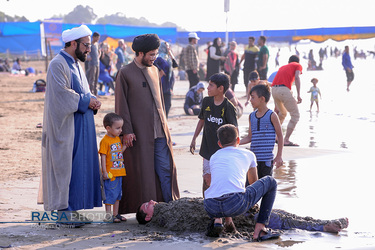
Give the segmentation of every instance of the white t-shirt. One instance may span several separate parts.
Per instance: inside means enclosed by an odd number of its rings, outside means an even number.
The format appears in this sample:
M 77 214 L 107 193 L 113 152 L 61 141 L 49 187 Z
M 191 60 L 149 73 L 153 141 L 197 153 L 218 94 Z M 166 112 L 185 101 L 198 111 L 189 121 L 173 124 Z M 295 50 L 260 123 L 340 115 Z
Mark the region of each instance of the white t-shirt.
M 250 151 L 239 147 L 230 146 L 221 149 L 211 156 L 210 160 L 211 180 L 211 184 L 209 188 L 205 191 L 205 199 L 219 197 L 225 194 L 245 191 L 245 185 L 247 173 L 249 169 L 257 166 L 256 162 L 256 158 L 254 154 Z

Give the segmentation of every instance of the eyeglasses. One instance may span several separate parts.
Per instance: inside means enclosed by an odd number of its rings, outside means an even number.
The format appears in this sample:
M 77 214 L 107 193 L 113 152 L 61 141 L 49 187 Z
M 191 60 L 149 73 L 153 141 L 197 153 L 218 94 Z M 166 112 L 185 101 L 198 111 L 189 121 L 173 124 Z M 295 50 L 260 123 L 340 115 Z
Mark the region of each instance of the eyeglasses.
M 92 47 L 91 43 L 88 43 L 76 42 L 82 44 L 87 48 L 85 49 L 91 49 L 91 45 Z

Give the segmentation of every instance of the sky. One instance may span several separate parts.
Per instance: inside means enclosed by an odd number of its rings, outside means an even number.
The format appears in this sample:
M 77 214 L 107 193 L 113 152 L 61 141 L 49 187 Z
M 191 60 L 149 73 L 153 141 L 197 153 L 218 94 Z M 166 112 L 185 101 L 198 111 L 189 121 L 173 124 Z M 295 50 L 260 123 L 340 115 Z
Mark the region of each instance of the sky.
M 224 13 L 224 0 L 188 0 L 184 1 L 178 0 L 115 0 L 109 1 L 87 0 L 66 0 L 62 1 L 40 0 L 0 0 L 0 11 L 11 16 L 24 16 L 31 21 L 47 18 L 60 14 L 69 14 L 77 5 L 90 6 L 98 17 L 101 17 L 119 12 L 124 13 L 126 17 L 145 17 L 148 21 L 159 24 L 166 22 L 172 22 L 189 31 L 242 31 L 282 29 L 296 29 L 330 27 L 374 26 L 374 22 L 372 17 L 375 4 L 374 0 L 251 0 L 230 0 L 230 12 Z

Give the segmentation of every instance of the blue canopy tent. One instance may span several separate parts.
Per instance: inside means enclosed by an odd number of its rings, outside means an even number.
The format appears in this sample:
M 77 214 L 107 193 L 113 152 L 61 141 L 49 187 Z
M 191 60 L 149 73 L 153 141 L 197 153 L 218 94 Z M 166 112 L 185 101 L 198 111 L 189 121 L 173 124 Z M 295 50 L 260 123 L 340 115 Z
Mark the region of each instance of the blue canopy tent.
M 34 23 L 26 22 L 13 22 L 11 23 L 0 23 L 0 53 L 21 54 L 26 53 L 41 53 L 41 27 L 40 22 L 32 22 Z
M 5 23 L 0 23 L 0 53 L 21 54 L 27 52 L 28 54 L 32 53 L 41 52 L 44 45 L 44 37 L 46 37 L 53 53 L 57 53 L 63 46 L 63 43 L 61 39 L 61 34 L 63 30 L 70 29 L 74 27 L 80 26 L 80 24 L 70 24 L 58 22 L 9 22 Z M 94 25 L 88 24 L 88 26 L 93 32 L 95 31 L 101 34 L 101 41 L 109 37 L 117 39 L 121 38 L 127 41 L 132 41 L 134 37 L 142 34 L 151 33 L 156 33 L 162 39 L 174 43 L 176 42 L 177 32 L 176 28 L 172 27 L 155 27 L 133 26 L 109 25 Z
M 47 38 L 52 51 L 56 53 L 63 47 L 63 43 L 61 39 L 61 34 L 63 30 L 79 26 L 81 24 L 67 24 L 60 21 L 52 22 L 14 22 L 0 23 L 0 53 L 22 54 L 26 53 L 30 54 L 35 53 L 40 53 L 44 45 L 44 37 Z M 342 41 L 348 39 L 363 39 L 375 37 L 375 25 L 368 27 L 347 27 L 325 28 L 286 30 L 243 31 L 239 32 L 229 32 L 228 37 L 230 41 L 234 40 L 238 43 L 247 44 L 249 36 L 259 37 L 261 35 L 267 36 L 267 42 L 286 43 L 292 44 L 304 39 L 309 39 L 316 42 L 322 42 L 331 39 L 338 41 Z M 176 28 L 172 27 L 154 27 L 113 25 L 109 24 L 104 25 L 98 24 L 97 25 L 87 24 L 90 29 L 99 33 L 102 41 L 109 37 L 114 39 L 118 39 L 122 38 L 126 41 L 131 42 L 135 36 L 147 33 L 157 33 L 161 39 L 174 43 L 188 44 L 188 32 L 177 32 Z M 197 32 L 201 39 L 200 44 L 212 41 L 217 37 L 225 38 L 225 32 Z

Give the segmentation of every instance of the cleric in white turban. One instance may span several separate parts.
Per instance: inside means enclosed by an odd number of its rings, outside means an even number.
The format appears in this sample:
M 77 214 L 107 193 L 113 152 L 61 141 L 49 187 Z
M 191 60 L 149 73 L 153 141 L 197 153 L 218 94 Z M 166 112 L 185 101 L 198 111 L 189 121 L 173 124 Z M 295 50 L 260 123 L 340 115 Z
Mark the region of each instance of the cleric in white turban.
M 64 30 L 62 34 L 62 39 L 64 43 L 65 43 L 81 38 L 81 37 L 90 36 L 92 35 L 92 31 L 85 25 L 81 25 L 80 27 L 76 27 L 71 29 Z
M 43 194 L 39 202 L 43 203 L 46 211 L 56 210 L 73 211 L 84 209 L 91 209 L 95 207 L 102 207 L 99 165 L 94 116 L 102 104 L 90 92 L 85 74 L 78 60 L 84 62 L 91 49 L 91 30 L 85 25 L 62 32 L 62 36 L 65 46 L 55 58 L 49 64 L 47 75 L 47 86 L 45 97 L 42 142 L 42 186 Z M 73 226 L 80 226 L 83 224 L 77 223 Z

